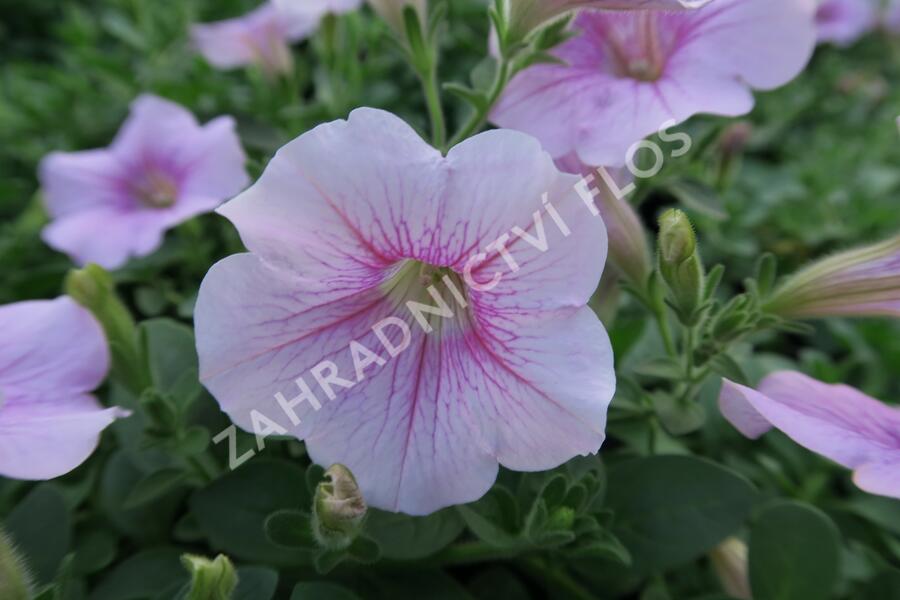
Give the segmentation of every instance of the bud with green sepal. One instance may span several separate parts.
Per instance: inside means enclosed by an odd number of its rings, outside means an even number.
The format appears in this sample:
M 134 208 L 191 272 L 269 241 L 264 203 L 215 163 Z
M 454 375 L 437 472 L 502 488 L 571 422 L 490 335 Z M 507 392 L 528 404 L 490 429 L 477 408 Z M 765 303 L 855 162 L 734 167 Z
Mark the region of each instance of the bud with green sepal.
M 220 554 L 213 561 L 204 557 L 192 555 L 182 555 L 182 562 L 191 574 L 192 579 L 189 590 L 184 598 L 186 600 L 228 600 L 232 598 L 238 582 L 238 578 L 234 566 L 226 556 Z
M 31 576 L 23 559 L 18 552 L 11 539 L 4 531 L 0 528 L 0 597 L 4 600 L 30 600 L 33 596 L 33 589 Z
M 335 464 L 325 471 L 325 480 L 318 484 L 314 495 L 312 525 L 313 533 L 317 541 L 323 548 L 336 550 L 348 548 L 361 531 L 367 511 L 367 506 L 357 483 L 351 471 L 341 464 Z
M 696 237 L 692 225 L 685 212 L 676 209 L 670 209 L 659 218 L 658 257 L 658 266 L 659 272 L 670 293 L 671 305 L 676 311 L 683 324 L 691 326 L 696 323 L 704 303 L 705 279 L 704 268 L 698 253 Z
M 138 341 L 137 329 L 133 317 L 116 293 L 111 275 L 98 265 L 88 264 L 85 268 L 69 271 L 65 281 L 65 292 L 77 302 L 91 312 L 101 325 L 107 338 L 112 359 L 112 377 L 121 384 L 137 395 L 150 386 L 151 381 L 143 352 Z

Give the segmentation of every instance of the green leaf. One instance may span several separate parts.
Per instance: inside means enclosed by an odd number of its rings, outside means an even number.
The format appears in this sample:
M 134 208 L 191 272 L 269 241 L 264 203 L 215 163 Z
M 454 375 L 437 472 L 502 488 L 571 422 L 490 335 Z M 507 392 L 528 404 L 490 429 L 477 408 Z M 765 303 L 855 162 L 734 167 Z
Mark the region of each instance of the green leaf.
M 644 574 L 669 568 L 689 561 L 712 549 L 722 540 L 739 528 L 749 514 L 755 495 L 754 487 L 739 475 L 719 465 L 700 458 L 684 456 L 654 456 L 620 463 L 609 470 L 607 506 L 615 512 L 614 532 L 633 556 L 635 572 Z
M 111 456 L 105 465 L 100 484 L 100 504 L 107 518 L 115 525 L 116 529 L 137 540 L 144 542 L 159 542 L 167 538 L 171 530 L 171 525 L 180 506 L 184 493 L 181 488 L 173 488 L 156 499 L 153 503 L 130 509 L 124 507 L 125 501 L 138 483 L 148 475 L 161 467 L 158 454 L 150 452 L 133 452 L 121 450 Z
M 750 380 L 743 368 L 736 360 L 726 353 L 723 353 L 716 356 L 711 360 L 710 364 L 714 371 L 720 375 L 734 382 L 744 385 L 750 385 Z
M 370 509 L 365 525 L 365 534 L 377 541 L 385 558 L 397 560 L 414 560 L 430 556 L 453 542 L 465 528 L 465 523 L 456 510 L 448 508 L 423 517 L 413 517 L 398 513 L 391 513 L 375 509 Z
M 243 567 L 238 569 L 238 585 L 231 600 L 271 600 L 274 598 L 277 588 L 279 576 L 277 571 L 263 567 Z
M 167 468 L 152 473 L 140 480 L 134 487 L 126 499 L 123 506 L 127 510 L 137 508 L 154 500 L 167 493 L 187 479 L 187 475 L 183 470 L 175 468 Z
M 237 558 L 280 566 L 286 566 L 308 563 L 308 552 L 286 549 L 275 545 L 267 538 L 264 524 L 269 515 L 281 509 L 297 509 L 310 506 L 311 499 L 305 485 L 304 470 L 295 464 L 286 461 L 258 458 L 227 474 L 193 495 L 190 500 L 191 511 L 214 549 Z
M 754 600 L 826 600 L 832 598 L 840 571 L 840 538 L 837 528 L 826 515 L 814 507 L 794 502 L 783 502 L 768 507 L 760 512 L 750 531 L 749 548 L 749 573 Z
M 470 530 L 481 540 L 493 546 L 500 548 L 513 548 L 518 546 L 522 543 L 520 533 L 517 529 L 517 520 L 518 506 L 514 496 L 502 486 L 495 486 L 480 500 L 472 504 L 457 506 L 456 508 Z
M 80 527 L 75 540 L 74 558 L 72 568 L 74 573 L 84 575 L 98 572 L 106 568 L 115 560 L 117 549 L 117 540 L 114 534 L 102 528 L 102 523 L 92 522 Z
M 304 582 L 296 585 L 289 600 L 360 600 L 359 596 L 347 589 L 337 584 L 324 582 Z
M 600 531 L 579 539 L 575 545 L 566 548 L 566 554 L 578 558 L 587 558 L 614 561 L 626 566 L 632 564 L 632 559 L 628 550 L 615 535 L 608 531 Z
M 381 556 L 381 551 L 378 543 L 370 538 L 361 535 L 356 538 L 348 549 L 348 552 L 355 561 L 367 564 L 376 562 Z
M 717 221 L 722 221 L 728 218 L 728 213 L 724 210 L 722 200 L 713 189 L 701 181 L 694 179 L 671 180 L 666 186 L 667 191 L 680 201 L 685 208 Z
M 89 600 L 144 600 L 157 597 L 162 591 L 171 590 L 166 598 L 173 598 L 176 592 L 188 582 L 189 576 L 182 566 L 180 558 L 181 551 L 169 548 L 158 548 L 140 552 L 130 557 L 107 573 L 93 591 Z
M 314 565 L 316 572 L 322 575 L 328 574 L 342 562 L 349 557 L 349 552 L 345 549 L 322 549 L 314 556 Z
M 169 319 L 150 319 L 139 324 L 139 334 L 146 352 L 153 384 L 161 392 L 174 394 L 179 401 L 192 401 L 202 389 L 197 378 L 198 362 L 195 346 L 193 332 L 189 327 Z
M 303 548 L 314 551 L 318 547 L 312 531 L 311 518 L 309 512 L 291 509 L 277 511 L 268 516 L 264 524 L 266 535 L 271 542 L 277 545 L 289 548 Z
M 17 548 L 25 558 L 29 568 L 38 583 L 45 584 L 52 582 L 65 556 L 69 552 L 72 540 L 72 517 L 63 496 L 54 484 L 48 483 L 37 486 L 16 506 L 4 521 L 4 527 L 14 541 Z
M 869 582 L 863 588 L 863 593 L 858 598 L 858 600 L 883 600 L 900 598 L 900 570 L 894 569 L 889 569 L 878 574 Z

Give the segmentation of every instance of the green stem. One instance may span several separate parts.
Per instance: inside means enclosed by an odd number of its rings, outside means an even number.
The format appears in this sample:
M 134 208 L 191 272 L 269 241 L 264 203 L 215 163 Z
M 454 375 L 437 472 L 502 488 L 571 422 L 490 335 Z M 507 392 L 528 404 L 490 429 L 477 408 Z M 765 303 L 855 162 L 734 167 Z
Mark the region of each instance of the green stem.
M 501 58 L 498 66 L 497 71 L 485 104 L 475 110 L 466 122 L 450 141 L 448 148 L 454 146 L 477 132 L 484 125 L 491 110 L 499 98 L 506 86 L 512 76 L 510 64 L 506 58 Z
M 440 96 L 439 84 L 435 65 L 431 65 L 427 72 L 420 74 L 420 77 L 424 92 L 431 123 L 432 141 L 433 145 L 439 149 L 443 149 L 446 142 L 446 125 L 443 108 Z
M 674 344 L 671 330 L 665 310 L 665 306 L 658 306 L 654 308 L 653 312 L 666 353 L 671 357 L 677 357 L 677 352 Z
M 482 542 L 477 541 L 457 544 L 448 547 L 425 561 L 427 564 L 442 567 L 464 565 L 481 562 L 511 559 L 519 553 L 516 549 L 505 549 L 493 547 Z

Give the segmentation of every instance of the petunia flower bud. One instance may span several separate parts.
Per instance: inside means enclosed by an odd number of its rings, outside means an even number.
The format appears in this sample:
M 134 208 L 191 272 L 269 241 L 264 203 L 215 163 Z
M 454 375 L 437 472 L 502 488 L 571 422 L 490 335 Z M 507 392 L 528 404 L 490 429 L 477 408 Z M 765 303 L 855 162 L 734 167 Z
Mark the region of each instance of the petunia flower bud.
M 639 217 L 629 202 L 607 186 L 602 184 L 600 192 L 595 201 L 607 229 L 610 259 L 618 271 L 633 284 L 643 287 L 646 283 L 651 271 L 651 264 L 646 230 Z
M 693 227 L 685 213 L 676 209 L 670 209 L 659 218 L 658 260 L 660 273 L 670 290 L 675 304 L 684 319 L 690 319 L 699 308 L 703 294 L 704 282 L 704 269 L 697 250 L 696 238 Z
M 415 10 L 421 22 L 425 23 L 427 12 L 426 0 L 369 0 L 369 3 L 373 10 L 397 33 L 404 34 L 405 28 L 403 13 L 406 6 L 412 6 Z
M 101 325 L 108 339 L 113 359 L 113 375 L 136 393 L 140 393 L 149 383 L 149 377 L 145 370 L 138 345 L 135 321 L 116 293 L 113 281 L 108 272 L 98 265 L 88 264 L 84 268 L 70 271 L 65 280 L 65 292 L 79 304 L 90 311 Z
M 0 529 L 0 598 L 7 600 L 30 600 L 32 596 L 32 586 L 31 577 L 23 560 L 14 546 L 11 539 Z
M 360 532 L 367 512 L 367 506 L 354 476 L 348 468 L 340 464 L 334 464 L 325 471 L 326 480 L 317 485 L 313 505 L 313 532 L 317 540 L 323 547 L 331 549 L 340 549 L 348 547 Z
M 709 555 L 715 572 L 724 590 L 729 596 L 742 600 L 752 600 L 752 595 L 748 575 L 748 560 L 747 556 L 748 550 L 746 544 L 738 538 L 730 537 L 716 547 Z
M 815 262 L 787 279 L 776 291 L 763 308 L 782 317 L 799 318 L 838 316 L 900 316 L 900 236 L 895 236 L 887 241 L 839 253 Z
M 189 555 L 182 555 L 182 564 L 190 571 L 192 578 L 190 589 L 184 600 L 230 600 L 237 586 L 238 578 L 234 566 L 226 556 L 220 554 L 213 561 L 201 556 Z

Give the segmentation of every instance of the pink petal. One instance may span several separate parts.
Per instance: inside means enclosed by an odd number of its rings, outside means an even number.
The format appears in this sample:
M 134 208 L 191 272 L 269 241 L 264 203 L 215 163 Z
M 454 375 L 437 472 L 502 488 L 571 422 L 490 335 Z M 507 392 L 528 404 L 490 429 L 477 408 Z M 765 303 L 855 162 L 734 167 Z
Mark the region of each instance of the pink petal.
M 81 394 L 55 398 L 51 403 L 42 403 L 38 400 L 25 400 L 15 403 L 11 401 L 0 409 L 0 474 L 8 478 L 31 480 L 44 480 L 61 476 L 76 468 L 90 456 L 98 445 L 101 432 L 116 419 L 128 416 L 129 412 L 119 408 L 104 409 L 91 395 Z
M 871 0 L 819 0 L 816 14 L 817 36 L 819 42 L 830 42 L 840 46 L 846 46 L 854 42 L 866 33 L 873 30 L 877 23 L 877 12 L 875 3 Z
M 187 175 L 180 191 L 180 195 L 216 199 L 215 203 L 205 209 L 210 210 L 239 192 L 249 184 L 249 177 L 245 169 L 246 157 L 237 134 L 235 120 L 229 116 L 216 118 L 197 130 L 191 139 L 185 141 L 177 156 L 177 161 Z
M 900 452 L 896 452 L 891 456 L 885 456 L 883 460 L 864 464 L 855 470 L 853 476 L 854 483 L 861 489 L 870 493 L 895 498 L 900 498 Z
M 801 72 L 809 61 L 815 46 L 815 29 L 813 21 L 816 0 L 715 0 L 707 6 L 697 11 L 683 14 L 689 20 L 688 37 L 681 45 L 679 52 L 685 52 L 687 56 L 717 67 L 716 71 L 723 74 L 730 73 L 756 89 L 767 90 L 776 88 L 789 82 Z
M 757 391 L 725 380 L 720 398 L 720 407 L 725 418 L 749 437 L 758 437 L 773 425 L 799 444 L 848 468 L 857 469 L 856 479 L 862 488 L 875 493 L 887 493 L 895 488 L 898 481 L 895 474 L 887 478 L 888 464 L 900 464 L 900 410 L 886 405 L 848 386 L 824 384 L 797 372 L 779 372 L 766 377 Z
M 105 338 L 101 328 L 89 312 L 65 296 L 52 301 L 21 302 L 0 307 L 0 327 L 7 343 L 0 346 L 0 475 L 21 479 L 49 479 L 66 473 L 81 464 L 96 447 L 101 431 L 116 418 L 127 416 L 127 412 L 117 408 L 104 409 L 88 392 L 101 383 L 109 366 L 109 357 Z
M 113 154 L 105 149 L 66 153 L 54 152 L 46 156 L 40 163 L 39 172 L 44 202 L 51 217 L 58 218 L 85 211 L 121 205 L 118 181 L 124 174 L 124 170 Z
M 68 297 L 61 297 L 52 301 L 28 301 L 0 306 L 0 329 L 3 333 L 3 342 L 0 346 L 0 385 L 9 396 L 15 391 L 38 396 L 45 395 L 52 397 L 65 392 L 79 393 L 91 391 L 104 379 L 109 367 L 109 356 L 105 337 L 100 326 L 91 314 Z

